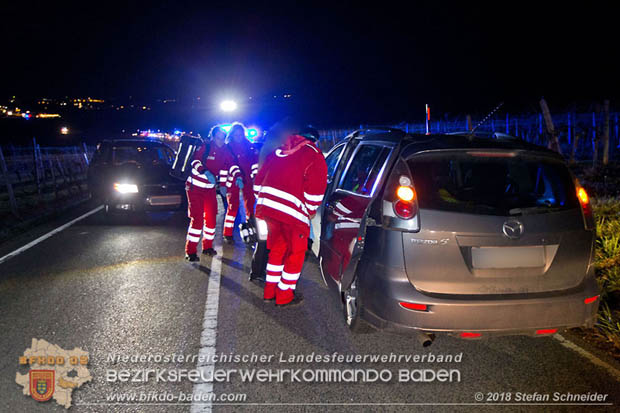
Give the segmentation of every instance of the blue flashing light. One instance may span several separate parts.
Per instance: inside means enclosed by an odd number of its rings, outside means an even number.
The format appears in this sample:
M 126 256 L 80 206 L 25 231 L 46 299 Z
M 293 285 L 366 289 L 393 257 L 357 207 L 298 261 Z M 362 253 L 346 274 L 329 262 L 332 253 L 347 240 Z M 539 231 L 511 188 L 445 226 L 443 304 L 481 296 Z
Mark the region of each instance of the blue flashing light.
M 228 134 L 231 128 L 232 128 L 232 124 L 222 124 L 218 126 L 225 131 Z
M 247 131 L 247 136 L 250 137 L 256 137 L 258 135 L 258 131 L 254 128 L 248 128 Z

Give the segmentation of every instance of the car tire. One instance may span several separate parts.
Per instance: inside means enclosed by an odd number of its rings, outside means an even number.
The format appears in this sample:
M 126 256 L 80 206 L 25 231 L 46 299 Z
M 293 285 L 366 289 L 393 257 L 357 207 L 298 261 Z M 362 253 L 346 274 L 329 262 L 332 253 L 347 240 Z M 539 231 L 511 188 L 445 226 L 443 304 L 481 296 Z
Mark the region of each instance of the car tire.
M 349 288 L 342 293 L 343 303 L 342 307 L 345 324 L 352 333 L 359 334 L 364 334 L 372 332 L 373 330 L 369 324 L 362 318 L 364 307 L 358 277 L 355 277 Z

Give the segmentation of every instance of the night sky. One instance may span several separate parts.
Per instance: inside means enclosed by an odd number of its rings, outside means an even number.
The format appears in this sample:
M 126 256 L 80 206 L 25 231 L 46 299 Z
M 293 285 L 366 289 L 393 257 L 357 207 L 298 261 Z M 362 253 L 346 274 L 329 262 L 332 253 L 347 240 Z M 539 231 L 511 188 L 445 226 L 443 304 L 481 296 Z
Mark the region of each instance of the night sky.
M 375 2 L 380 7 L 366 8 L 355 2 L 334 4 L 314 2 L 308 4 L 255 2 L 244 5 L 239 2 L 147 2 L 108 3 L 16 2 L 2 4 L 0 96 L 94 96 L 108 98 L 132 96 L 144 99 L 200 97 L 215 102 L 223 96 L 262 97 L 290 92 L 311 116 L 332 119 L 383 121 L 416 117 L 427 102 L 442 113 L 486 112 L 502 100 L 512 110 L 536 110 L 539 97 L 544 96 L 553 107 L 566 108 L 573 104 L 583 105 L 618 96 L 620 73 L 615 9 L 588 5 L 574 6 L 567 2 L 496 2 L 487 7 L 470 2 L 449 3 L 434 1 L 397 3 Z

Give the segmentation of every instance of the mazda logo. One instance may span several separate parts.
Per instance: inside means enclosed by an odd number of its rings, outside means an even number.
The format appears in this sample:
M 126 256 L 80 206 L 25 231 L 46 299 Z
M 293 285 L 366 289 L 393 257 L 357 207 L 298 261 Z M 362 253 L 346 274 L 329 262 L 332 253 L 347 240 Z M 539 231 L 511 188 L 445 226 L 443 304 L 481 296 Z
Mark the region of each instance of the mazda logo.
M 516 220 L 510 220 L 503 223 L 502 231 L 505 236 L 510 239 L 519 239 L 523 235 L 524 231 L 524 226 L 520 221 Z

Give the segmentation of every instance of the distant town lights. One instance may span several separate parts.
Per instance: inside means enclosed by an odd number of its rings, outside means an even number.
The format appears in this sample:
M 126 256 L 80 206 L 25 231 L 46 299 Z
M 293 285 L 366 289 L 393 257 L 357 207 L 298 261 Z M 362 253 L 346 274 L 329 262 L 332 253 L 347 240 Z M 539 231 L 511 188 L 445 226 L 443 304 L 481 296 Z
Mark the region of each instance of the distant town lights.
M 237 104 L 235 101 L 231 100 L 225 100 L 220 103 L 220 109 L 225 112 L 231 112 L 236 110 L 237 108 Z

